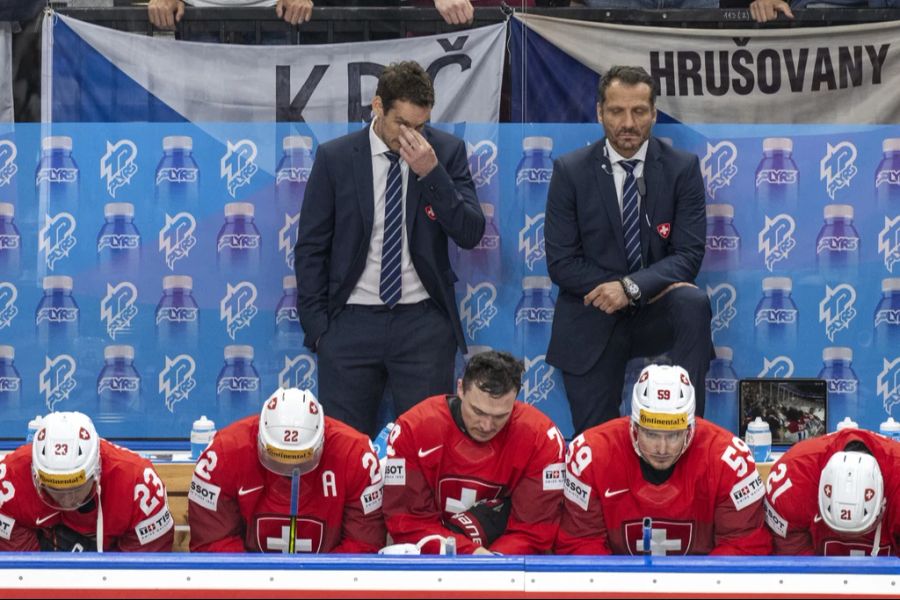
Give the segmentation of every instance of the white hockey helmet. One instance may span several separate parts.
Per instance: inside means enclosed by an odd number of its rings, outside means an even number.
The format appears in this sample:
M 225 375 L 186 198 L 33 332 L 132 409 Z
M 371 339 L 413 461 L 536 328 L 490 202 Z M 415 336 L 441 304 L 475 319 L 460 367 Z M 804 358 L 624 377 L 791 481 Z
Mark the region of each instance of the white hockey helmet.
M 258 435 L 258 454 L 260 462 L 270 471 L 279 475 L 290 476 L 296 468 L 302 476 L 318 467 L 323 452 L 325 423 L 323 409 L 311 391 L 291 388 L 278 390 L 264 403 L 260 417 Z
M 830 459 L 822 471 L 819 483 L 818 498 L 819 511 L 826 524 L 834 531 L 848 533 L 860 533 L 867 532 L 876 524 L 882 513 L 884 506 L 884 487 L 882 473 L 876 460 L 872 455 L 862 452 L 836 452 Z
M 90 418 L 79 412 L 54 412 L 45 416 L 32 444 L 32 474 L 35 487 L 41 500 L 47 505 L 60 510 L 74 510 L 84 505 L 92 499 L 98 486 L 100 475 L 100 440 Z
M 672 431 L 688 430 L 681 454 L 687 449 L 693 437 L 695 428 L 695 399 L 694 388 L 685 369 L 679 366 L 650 364 L 642 370 L 633 388 L 632 396 L 631 437 L 636 452 L 641 455 L 637 441 L 638 427 L 649 430 Z

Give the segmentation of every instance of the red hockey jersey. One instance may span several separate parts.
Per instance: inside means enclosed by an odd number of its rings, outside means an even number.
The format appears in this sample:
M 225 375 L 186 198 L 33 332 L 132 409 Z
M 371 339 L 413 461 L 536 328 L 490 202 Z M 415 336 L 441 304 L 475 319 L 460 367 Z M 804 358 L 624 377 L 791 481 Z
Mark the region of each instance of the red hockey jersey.
M 769 554 L 771 547 L 770 535 L 765 526 L 763 506 L 764 487 L 746 444 L 729 432 L 698 417 L 693 441 L 677 462 L 669 479 L 658 486 L 646 481 L 630 437 L 630 417 L 623 417 L 590 429 L 573 440 L 568 450 L 564 509 L 556 549 L 561 554 L 603 554 L 644 555 L 643 519 L 651 518 L 650 554 L 657 555 L 718 554 Z
M 509 420 L 503 429 L 489 442 L 477 442 L 461 431 L 453 419 L 446 395 L 428 398 L 398 418 L 390 436 L 385 467 L 385 514 L 388 530 L 395 543 L 415 543 L 428 535 L 455 536 L 459 554 L 470 554 L 478 547 L 468 536 L 453 533 L 442 525 L 442 519 L 466 510 L 478 501 L 496 498 L 510 498 L 511 510 L 505 533 L 496 539 L 489 549 L 502 554 L 530 554 L 550 551 L 558 526 L 562 496 L 564 440 L 556 426 L 540 411 L 527 404 L 516 402 Z M 427 544 L 423 550 L 432 552 L 437 544 Z
M 171 551 L 174 537 L 174 521 L 168 507 L 165 486 L 150 462 L 134 453 L 104 440 L 100 440 L 100 463 L 101 467 L 99 501 L 102 507 L 103 551 L 133 551 L 148 552 Z M 61 549 L 76 551 L 88 548 L 76 539 L 82 535 L 94 548 L 96 544 L 98 509 L 96 501 L 91 509 L 84 512 L 77 510 L 63 511 L 50 507 L 41 500 L 35 488 L 31 471 L 32 445 L 26 444 L 8 455 L 0 463 L 0 550 L 33 551 L 41 549 L 40 538 L 50 541 L 50 546 L 57 546 L 52 540 L 68 536 L 70 543 Z
M 268 471 L 259 461 L 257 452 L 258 415 L 241 420 L 218 432 L 196 465 L 189 494 L 190 549 L 199 552 L 288 552 L 291 516 L 291 479 Z M 384 546 L 386 538 L 382 512 L 382 478 L 379 462 L 367 437 L 346 425 L 326 416 L 323 455 L 317 468 L 301 477 L 295 536 L 295 551 L 309 553 L 372 553 Z
M 833 531 L 822 519 L 818 507 L 818 486 L 821 473 L 831 456 L 844 450 L 851 441 L 860 441 L 872 452 L 881 470 L 885 488 L 884 497 L 887 502 L 882 518 L 883 522 L 877 548 L 877 555 L 897 555 L 900 547 L 900 476 L 896 469 L 900 462 L 900 444 L 873 432 L 857 429 L 846 429 L 841 431 L 801 442 L 789 449 L 773 466 L 767 479 L 766 521 L 773 534 L 774 553 L 788 555 L 810 555 L 831 556 L 870 555 L 875 544 L 875 529 L 863 534 L 846 534 Z

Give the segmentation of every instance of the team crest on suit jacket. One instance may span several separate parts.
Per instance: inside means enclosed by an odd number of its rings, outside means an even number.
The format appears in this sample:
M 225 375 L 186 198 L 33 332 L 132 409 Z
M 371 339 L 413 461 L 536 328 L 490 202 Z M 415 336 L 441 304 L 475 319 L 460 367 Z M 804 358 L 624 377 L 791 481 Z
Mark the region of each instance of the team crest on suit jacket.
M 671 231 L 671 227 L 670 223 L 663 223 L 657 226 L 657 231 L 661 238 L 666 239 L 669 237 Z
M 436 219 L 436 215 L 433 209 L 432 205 L 429 204 L 425 206 L 425 212 L 429 219 L 433 221 L 437 220 Z

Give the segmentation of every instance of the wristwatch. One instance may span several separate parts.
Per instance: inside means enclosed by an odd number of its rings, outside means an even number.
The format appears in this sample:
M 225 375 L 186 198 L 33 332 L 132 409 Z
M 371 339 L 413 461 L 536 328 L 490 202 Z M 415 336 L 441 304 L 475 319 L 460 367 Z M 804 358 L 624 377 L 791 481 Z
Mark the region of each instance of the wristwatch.
M 619 280 L 623 288 L 624 292 L 632 306 L 635 306 L 641 298 L 641 291 L 638 285 L 629 277 L 625 276 Z

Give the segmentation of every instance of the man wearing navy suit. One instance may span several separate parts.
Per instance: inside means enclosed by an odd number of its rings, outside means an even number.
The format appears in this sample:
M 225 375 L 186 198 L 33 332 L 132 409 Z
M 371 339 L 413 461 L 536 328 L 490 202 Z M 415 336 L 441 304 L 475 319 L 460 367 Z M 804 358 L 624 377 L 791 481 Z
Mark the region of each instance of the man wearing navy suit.
M 318 354 L 319 398 L 328 414 L 373 437 L 377 434 L 377 410 L 387 385 L 399 415 L 427 397 L 454 391 L 454 360 L 457 347 L 464 352 L 466 348 L 454 295 L 455 277 L 448 258 L 448 236 L 461 248 L 472 249 L 481 239 L 485 224 L 469 169 L 464 141 L 426 125 L 434 103 L 434 88 L 428 75 L 416 62 L 390 64 L 380 75 L 372 105 L 374 116 L 371 126 L 321 145 L 311 171 L 302 207 L 295 256 L 299 317 L 305 333 L 304 344 Z
M 649 134 L 656 119 L 654 80 L 641 67 L 612 67 L 600 81 L 597 111 L 606 138 L 555 160 L 545 219 L 545 242 L 549 274 L 560 289 L 546 362 L 561 369 L 576 433 L 617 417 L 627 361 L 635 356 L 652 356 L 668 350 L 674 363 L 687 369 L 697 393 L 696 414 L 703 416 L 705 377 L 712 351 L 709 300 L 693 283 L 704 256 L 706 231 L 704 186 L 697 156 L 673 149 Z

